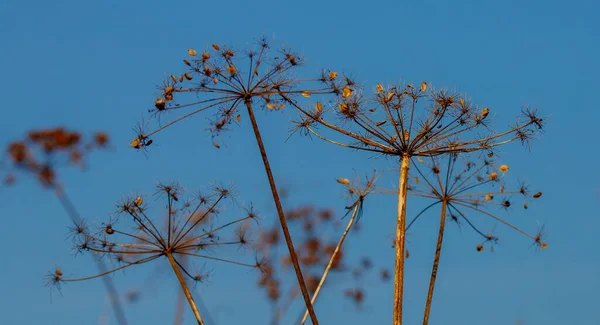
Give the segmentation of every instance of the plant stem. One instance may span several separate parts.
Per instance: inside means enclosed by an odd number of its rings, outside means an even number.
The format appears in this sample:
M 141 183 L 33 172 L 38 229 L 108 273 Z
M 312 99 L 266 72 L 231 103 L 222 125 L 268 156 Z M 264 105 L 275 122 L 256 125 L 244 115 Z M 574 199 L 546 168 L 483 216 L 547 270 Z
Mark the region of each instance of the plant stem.
M 431 275 L 426 305 L 424 314 L 423 325 L 427 325 L 429 321 L 430 312 L 432 300 L 435 284 L 437 274 L 441 251 L 443 240 L 446 218 L 447 204 L 447 200 L 444 198 L 442 202 L 442 208 L 441 215 L 440 224 L 436 249 Z
M 357 213 L 360 207 L 360 201 L 355 204 L 354 210 L 348 224 L 335 249 L 324 272 L 319 284 L 318 284 L 317 288 L 314 293 L 312 298 L 311 303 L 314 304 L 325 281 L 334 262 L 345 239 L 353 223 Z M 308 316 L 308 310 L 305 312 L 300 325 L 304 325 Z
M 406 211 L 407 186 L 409 173 L 410 161 L 410 155 L 403 155 L 401 159 L 400 175 L 399 179 L 398 196 L 398 206 L 397 223 L 395 243 L 396 253 L 394 287 L 393 325 L 402 325 L 402 310 L 404 271 L 405 245 L 405 233 Z
M 127 325 L 127 321 L 117 291 L 111 278 L 109 277 L 102 277 L 103 283 L 108 293 L 115 315 L 118 324 L 123 325 Z M 76 224 L 81 224 L 81 218 L 75 207 L 64 191 L 62 190 L 62 186 L 58 184 L 53 187 L 55 195 L 59 200 L 63 208 L 67 213 L 72 221 Z M 99 273 L 107 273 L 107 268 L 97 254 L 91 254 L 94 261 L 98 269 Z
M 193 298 L 191 294 L 179 267 L 172 254 L 169 251 L 166 255 L 180 283 L 186 298 L 190 306 L 199 325 L 204 325 L 204 322 L 197 308 Z
M 310 298 L 300 267 L 298 259 L 289 231 L 274 179 L 263 142 L 260 133 L 259 129 L 253 110 L 251 100 L 247 99 L 245 102 L 252 125 L 255 136 L 261 155 L 271 190 L 278 214 L 279 220 L 290 255 L 291 259 L 303 297 L 313 325 L 317 325 L 319 324 L 311 302 Z

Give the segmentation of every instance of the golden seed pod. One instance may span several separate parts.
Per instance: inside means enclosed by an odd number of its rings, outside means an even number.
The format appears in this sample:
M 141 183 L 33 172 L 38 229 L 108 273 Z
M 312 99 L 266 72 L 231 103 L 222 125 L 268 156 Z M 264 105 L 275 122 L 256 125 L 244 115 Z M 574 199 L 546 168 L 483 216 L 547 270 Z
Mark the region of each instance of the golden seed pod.
M 418 157 L 417 160 L 421 163 L 425 162 L 424 161 L 421 157 Z
M 220 146 L 217 142 L 213 142 L 213 146 L 217 148 L 218 150 L 220 147 Z
M 139 149 L 140 148 L 142 147 L 140 146 L 141 140 L 138 138 L 136 138 L 134 139 L 130 142 L 130 147 Z
M 548 247 L 548 244 L 544 242 L 545 243 L 541 243 L 540 246 L 540 248 L 544 249 Z
M 275 109 L 275 105 L 271 103 L 267 103 L 266 106 L 267 108 L 271 110 L 274 109 Z
M 500 192 L 503 193 L 505 188 L 505 186 L 503 183 L 500 187 Z
M 173 97 L 172 93 L 167 93 L 166 95 L 165 93 L 165 97 L 164 95 L 166 101 L 170 101 L 174 98 Z
M 331 71 L 328 75 L 329 78 L 332 79 L 332 80 L 337 78 L 338 74 L 337 72 L 333 71 Z
M 542 196 L 542 192 L 538 192 L 534 194 L 533 197 L 534 198 L 540 198 Z
M 426 82 L 422 82 L 421 85 L 420 91 L 421 90 L 423 92 L 425 92 L 427 90 L 428 86 Z
M 376 111 L 376 108 L 371 108 L 368 110 L 372 113 Z
M 461 97 L 459 100 L 459 102 L 461 106 L 465 106 L 466 103 L 465 102 L 464 98 Z
M 182 76 L 184 75 L 180 75 L 179 78 L 179 82 L 182 82 L 184 77 Z
M 174 91 L 174 87 L 170 86 L 166 87 L 164 92 L 167 93 L 172 93 Z
M 177 83 L 177 78 L 173 75 L 171 75 L 171 78 L 174 83 Z
M 187 80 L 192 80 L 192 76 L 188 73 L 185 73 L 184 75 Z
M 492 153 L 494 152 L 489 152 L 487 155 L 488 158 L 492 158 L 494 154 Z
M 317 112 L 321 113 L 323 111 L 323 107 L 321 103 L 319 102 L 317 102 L 315 106 L 317 107 L 315 107 L 317 111 Z
M 137 206 L 141 206 L 143 202 L 143 198 L 141 197 L 136 197 L 135 201 L 134 199 L 134 204 Z
M 346 86 L 343 88 L 342 97 L 344 98 L 348 98 L 353 95 L 353 91 L 350 87 Z
M 505 165 L 501 165 L 499 168 L 499 171 L 505 173 L 503 172 L 507 172 L 509 169 L 508 165 L 504 164 Z
M 218 83 L 218 79 L 216 78 L 217 77 L 213 78 L 213 83 L 216 84 Z
M 416 175 L 414 178 L 416 184 L 419 184 L 419 179 Z
M 397 135 L 393 135 L 390 140 L 390 142 L 391 142 L 395 143 L 398 137 Z
M 165 101 L 161 98 L 157 98 L 155 101 L 155 107 L 160 111 L 165 109 Z
M 351 182 L 348 179 L 344 178 L 338 178 L 340 179 L 335 180 L 339 183 L 343 185 L 347 185 Z
M 483 250 L 483 245 L 477 245 L 476 248 L 477 251 L 480 252 Z
M 486 118 L 488 115 L 490 111 L 489 108 L 486 107 L 482 109 L 479 115 L 482 120 Z
M 113 230 L 111 226 L 106 226 L 105 232 L 110 235 L 114 234 L 115 232 L 114 228 Z
M 487 194 L 485 198 L 486 201 L 492 200 L 494 198 L 493 195 L 489 194 Z
M 498 179 L 498 174 L 495 172 L 493 172 L 489 174 L 489 178 L 490 180 L 494 180 Z
M 205 61 L 209 59 L 210 58 L 210 54 L 206 52 L 203 52 L 202 55 L 202 60 Z
M 212 48 L 217 51 L 220 51 L 220 47 L 216 44 L 212 44 Z
M 347 104 L 343 103 L 342 103 L 338 105 L 339 109 L 340 112 L 344 114 L 346 114 L 349 110 L 349 106 Z
M 185 64 L 189 66 L 191 65 L 189 61 L 184 59 L 183 61 L 184 63 Z
M 525 201 L 524 205 L 524 209 L 528 209 L 528 205 Z
M 376 85 L 377 93 L 383 93 L 385 91 L 383 86 L 379 83 Z
M 241 116 L 239 113 L 236 117 L 236 121 L 239 122 L 241 121 Z
M 408 130 L 406 130 L 403 132 L 404 140 L 407 141 L 410 139 L 410 134 Z
M 415 88 L 414 87 L 412 84 L 408 84 L 407 87 L 411 89 Z
M 59 277 L 63 275 L 62 271 L 58 269 L 55 270 L 55 275 Z
M 234 65 L 230 65 L 227 69 L 228 72 L 231 76 L 235 75 L 235 74 L 237 70 Z
M 385 99 L 386 103 L 387 102 L 391 101 L 392 97 L 393 99 L 394 93 L 390 91 L 387 95 Z
M 306 98 L 309 98 L 311 95 L 310 91 L 304 90 L 306 91 L 302 91 L 301 95 Z
M 387 121 L 388 120 L 383 120 L 378 122 L 377 121 L 376 126 L 380 126 L 384 125 Z
M 188 54 L 191 56 L 196 56 L 197 54 L 197 53 L 194 49 L 190 48 L 189 50 L 188 48 Z

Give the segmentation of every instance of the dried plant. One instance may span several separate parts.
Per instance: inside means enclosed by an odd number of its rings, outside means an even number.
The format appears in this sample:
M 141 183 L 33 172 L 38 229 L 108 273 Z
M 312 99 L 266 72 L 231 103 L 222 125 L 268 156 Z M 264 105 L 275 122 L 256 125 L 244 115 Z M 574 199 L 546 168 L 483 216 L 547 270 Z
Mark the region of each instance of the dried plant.
M 9 171 L 4 180 L 4 185 L 12 185 L 16 180 L 15 171 L 21 171 L 35 176 L 43 187 L 51 189 L 73 223 L 81 223 L 81 218 L 75 206 L 66 194 L 57 176 L 57 170 L 64 166 L 75 165 L 83 167 L 85 156 L 93 150 L 107 148 L 109 141 L 109 136 L 104 132 L 97 132 L 89 139 L 85 139 L 78 131 L 71 131 L 61 127 L 30 130 L 24 139 L 14 141 L 9 144 L 6 152 L 9 164 Z M 111 304 L 118 324 L 125 325 L 127 321 L 116 288 L 110 278 L 104 278 L 103 282 L 109 295 Z M 96 256 L 92 256 L 100 273 L 106 271 L 106 265 Z
M 187 68 L 186 72 L 168 77 L 160 88 L 160 96 L 154 101 L 154 108 L 149 111 L 155 116 L 160 117 L 169 112 L 176 113 L 183 112 L 177 117 L 152 131 L 147 131 L 142 123 L 137 129 L 137 137 L 130 142 L 131 147 L 144 150 L 153 143 L 152 137 L 157 133 L 181 121 L 206 110 L 216 111 L 210 129 L 212 133 L 214 147 L 220 147 L 217 137 L 233 123 L 241 123 L 240 107 L 244 107 L 248 114 L 261 155 L 280 222 L 305 303 L 309 311 L 313 324 L 319 324 L 311 304 L 310 300 L 287 225 L 284 213 L 254 111 L 255 105 L 271 110 L 280 110 L 286 105 L 281 95 L 285 94 L 286 98 L 307 97 L 317 94 L 328 94 L 339 92 L 329 78 L 323 77 L 312 79 L 299 78 L 295 73 L 304 61 L 299 55 L 287 49 L 283 49 L 273 54 L 265 38 L 259 40 L 254 49 L 246 51 L 240 51 L 224 46 L 213 44 L 211 48 L 200 53 L 193 49 L 188 50 L 188 58 L 183 61 Z
M 344 256 L 342 246 L 349 232 L 356 224 L 362 213 L 363 204 L 366 197 L 373 191 L 376 175 L 372 175 L 362 187 L 359 179 L 351 183 L 348 179 L 338 179 L 338 182 L 346 187 L 346 192 L 351 202 L 344 217 L 350 216 L 347 224 L 340 238 L 336 239 L 336 233 L 341 226 L 340 221 L 335 218 L 332 209 L 317 209 L 309 205 L 304 206 L 288 211 L 286 215 L 291 227 L 300 228 L 294 233 L 301 234 L 297 251 L 302 268 L 308 273 L 308 288 L 313 297 L 310 303 L 314 304 L 330 272 L 334 270 L 336 274 L 351 273 L 357 278 L 363 277 L 371 266 L 370 262 L 354 265 L 344 262 Z M 280 241 L 278 226 L 262 233 L 258 247 L 262 254 L 269 257 L 265 272 L 261 276 L 258 285 L 265 290 L 273 310 L 271 323 L 278 324 L 292 303 L 298 296 L 299 292 L 295 287 L 288 288 L 285 284 L 285 275 L 291 263 L 289 255 L 285 254 L 279 257 Z M 362 289 L 355 287 L 356 281 L 344 283 L 351 286 L 343 291 L 345 296 L 351 299 L 360 305 L 364 296 Z M 300 322 L 304 324 L 308 316 L 307 309 Z M 365 256 L 362 261 L 369 260 Z
M 485 244 L 489 244 L 492 251 L 499 238 L 492 231 L 486 232 L 482 231 L 473 220 L 473 215 L 481 215 L 509 227 L 532 240 L 537 247 L 546 248 L 547 244 L 544 240 L 543 226 L 535 235 L 529 234 L 506 220 L 497 216 L 494 210 L 502 210 L 506 212 L 515 205 L 514 199 L 524 198 L 523 209 L 528 209 L 528 200 L 541 197 L 541 192 L 531 193 L 527 185 L 522 181 L 517 188 L 506 187 L 504 180 L 505 176 L 509 169 L 508 165 L 496 166 L 491 159 L 483 159 L 479 166 L 470 160 L 459 159 L 466 158 L 457 154 L 448 154 L 446 164 L 442 163 L 440 157 L 434 157 L 423 159 L 418 157 L 418 162 L 413 162 L 415 172 L 411 175 L 415 185 L 409 186 L 409 195 L 430 199 L 434 201 L 418 213 L 407 226 L 407 231 L 426 211 L 441 203 L 440 222 L 434 260 L 431 275 L 423 321 L 424 325 L 428 324 L 433 295 L 445 230 L 445 225 L 447 220 L 455 223 L 460 227 L 463 221 L 481 237 L 483 242 L 477 245 L 477 251 L 482 251 Z
M 157 196 L 166 197 L 167 207 L 166 227 L 162 227 L 150 215 L 150 211 L 142 196 L 123 199 L 118 205 L 117 213 L 106 221 L 97 229 L 92 229 L 83 221 L 74 225 L 70 228 L 75 243 L 74 247 L 77 253 L 90 252 L 109 258 L 119 264 L 111 270 L 83 278 L 67 278 L 61 269 L 56 269 L 47 275 L 48 283 L 60 289 L 61 284 L 99 278 L 130 267 L 147 263 L 163 256 L 167 259 L 179 282 L 198 324 L 205 324 L 191 293 L 185 277 L 192 281 L 201 282 L 208 276 L 203 273 L 192 274 L 181 262 L 182 257 L 199 258 L 203 260 L 230 263 L 251 268 L 262 268 L 262 262 L 258 257 L 254 263 L 246 263 L 217 256 L 214 251 L 228 247 L 243 247 L 252 249 L 248 233 L 250 222 L 257 221 L 257 216 L 252 208 L 244 209 L 244 215 L 235 219 L 220 221 L 217 217 L 219 205 L 232 195 L 230 188 L 218 186 L 213 187 L 208 195 L 198 194 L 195 198 L 183 201 L 183 189 L 176 183 L 158 185 Z
M 393 324 L 398 325 L 402 324 L 402 302 L 404 275 L 406 198 L 410 163 L 412 157 L 430 157 L 448 154 L 466 153 L 479 151 L 492 152 L 502 145 L 518 140 L 528 145 L 535 133 L 543 129 L 543 121 L 533 109 L 525 108 L 514 124 L 502 131 L 494 131 L 491 126 L 489 107 L 479 109 L 468 99 L 444 90 L 431 90 L 424 81 L 418 88 L 412 85 L 385 87 L 378 83 L 372 97 L 365 98 L 362 92 L 350 78 L 346 78 L 338 83 L 337 89 L 343 89 L 338 94 L 338 101 L 332 105 L 327 105 L 317 102 L 313 108 L 306 108 L 297 103 L 295 99 L 285 94 L 280 94 L 285 101 L 299 110 L 301 117 L 292 131 L 306 135 L 314 135 L 326 141 L 343 147 L 396 157 L 400 166 L 396 236 L 395 237 L 396 258 L 394 286 Z M 319 126 L 334 132 L 331 136 L 319 132 Z M 340 135 L 348 141 L 334 139 L 334 134 Z

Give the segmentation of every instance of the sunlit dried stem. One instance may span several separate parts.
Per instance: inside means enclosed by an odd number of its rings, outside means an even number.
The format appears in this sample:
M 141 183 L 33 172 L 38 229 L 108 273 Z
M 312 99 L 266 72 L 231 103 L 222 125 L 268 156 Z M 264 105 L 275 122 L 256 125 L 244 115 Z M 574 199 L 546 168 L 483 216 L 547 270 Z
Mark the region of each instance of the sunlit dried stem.
M 190 292 L 188 287 L 179 267 L 176 262 L 176 261 L 171 253 L 167 253 L 166 255 L 175 273 L 184 293 L 184 294 L 197 321 L 199 325 L 204 325 L 204 322 L 197 308 L 191 293 Z

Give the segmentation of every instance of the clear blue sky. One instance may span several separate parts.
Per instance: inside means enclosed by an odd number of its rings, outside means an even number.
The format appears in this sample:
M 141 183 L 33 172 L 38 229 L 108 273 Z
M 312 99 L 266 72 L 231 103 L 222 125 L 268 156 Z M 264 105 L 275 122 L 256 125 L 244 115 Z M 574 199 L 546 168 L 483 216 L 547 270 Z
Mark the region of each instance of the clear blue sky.
M 307 72 L 330 68 L 354 74 L 368 88 L 378 82 L 426 82 L 467 93 L 476 103 L 493 108 L 500 121 L 508 121 L 525 105 L 533 105 L 549 116 L 547 133 L 533 145 L 531 152 L 518 146 L 508 146 L 503 153 L 515 179 L 522 176 L 545 194 L 527 213 L 515 209 L 507 218 L 530 230 L 543 221 L 549 232 L 549 249 L 539 252 L 529 248 L 530 242 L 499 226 L 502 243 L 494 253 L 474 251 L 478 237 L 449 227 L 433 309 L 431 324 L 513 324 L 516 320 L 530 325 L 600 324 L 597 294 L 600 290 L 600 256 L 597 249 L 598 211 L 600 199 L 597 134 L 600 111 L 597 99 L 600 51 L 598 1 L 449 1 L 445 0 L 395 1 L 143 1 L 101 1 L 3 1 L 0 7 L 0 92 L 1 96 L 0 141 L 3 145 L 31 128 L 61 125 L 79 130 L 106 130 L 113 138 L 112 150 L 94 155 L 88 172 L 69 171 L 63 174 L 67 189 L 85 217 L 98 220 L 114 210 L 114 204 L 123 194 L 152 191 L 156 181 L 178 180 L 192 190 L 214 181 L 235 182 L 240 198 L 257 204 L 270 226 L 275 215 L 251 131 L 247 124 L 227 135 L 226 147 L 215 150 L 205 129 L 207 116 L 200 116 L 162 134 L 147 156 L 127 148 L 133 125 L 145 115 L 155 95 L 155 87 L 167 75 L 180 69 L 188 47 L 202 49 L 215 42 L 242 48 L 261 35 L 299 51 L 308 59 Z M 94 271 L 89 257 L 73 258 L 66 238 L 66 217 L 54 197 L 23 177 L 14 189 L 1 188 L 3 261 L 0 268 L 0 324 L 96 324 L 107 309 L 102 281 L 69 284 L 51 298 L 41 278 L 54 264 L 63 266 L 67 274 L 84 275 Z M 310 202 L 340 209 L 345 206 L 334 178 L 352 176 L 353 169 L 365 173 L 374 169 L 391 168 L 393 164 L 296 136 L 286 144 L 289 112 L 268 114 L 260 112 L 259 117 L 278 181 L 290 189 L 289 206 Z M 195 293 L 203 298 L 217 324 L 267 324 L 269 307 L 255 287 L 256 275 L 233 268 L 219 268 L 207 286 L 198 286 Z M 315 307 L 323 324 L 388 324 L 391 319 L 392 286 L 372 279 L 364 311 L 355 314 L 353 305 L 332 289 Z M 360 235 L 348 241 L 348 249 L 371 255 L 377 266 L 393 266 L 393 253 L 388 242 L 394 228 L 394 197 L 376 197 L 367 202 Z M 413 325 L 421 319 L 436 231 L 433 220 L 411 231 L 407 274 L 405 322 Z M 139 304 L 126 307 L 131 324 L 170 324 L 178 290 L 172 274 L 162 272 Z M 145 275 L 134 270 L 113 277 L 122 290 L 145 282 Z M 396 175 L 391 172 L 381 179 L 383 187 L 394 184 Z M 408 212 L 415 213 L 417 202 Z

